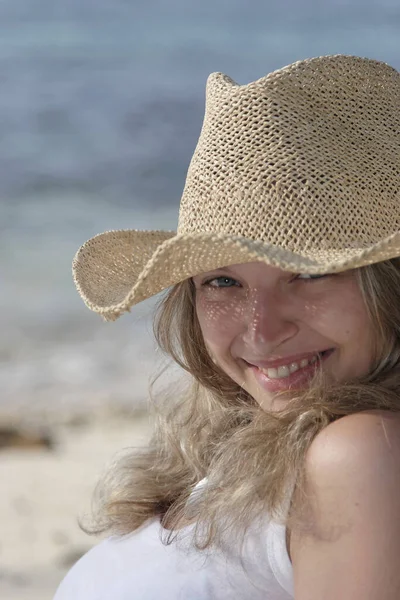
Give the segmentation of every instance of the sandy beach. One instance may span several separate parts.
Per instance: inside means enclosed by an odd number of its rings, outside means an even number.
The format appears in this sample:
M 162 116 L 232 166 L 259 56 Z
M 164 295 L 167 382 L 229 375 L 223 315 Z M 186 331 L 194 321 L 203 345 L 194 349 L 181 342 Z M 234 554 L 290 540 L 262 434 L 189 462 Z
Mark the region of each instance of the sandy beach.
M 125 448 L 142 444 L 148 439 L 150 428 L 150 418 L 144 413 L 105 413 L 93 416 L 76 415 L 59 423 L 48 424 L 45 443 L 31 430 L 26 437 L 15 435 L 0 447 L 0 478 L 2 482 L 2 492 L 0 496 L 0 516 L 1 526 L 0 549 L 0 597 L 5 600 L 51 600 L 59 583 L 71 565 L 99 539 L 89 536 L 81 531 L 78 524 L 78 517 L 87 514 L 93 489 L 100 475 L 117 452 Z

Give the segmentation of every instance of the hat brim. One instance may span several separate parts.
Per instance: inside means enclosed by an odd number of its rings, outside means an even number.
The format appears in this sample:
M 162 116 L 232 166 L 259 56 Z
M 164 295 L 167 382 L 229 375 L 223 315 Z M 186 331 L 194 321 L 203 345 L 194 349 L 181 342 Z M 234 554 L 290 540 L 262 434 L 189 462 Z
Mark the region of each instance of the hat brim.
M 198 274 L 228 265 L 259 261 L 291 272 L 317 274 L 338 272 L 393 258 L 400 255 L 400 231 L 368 247 L 312 249 L 304 253 L 298 253 L 262 242 L 225 234 L 201 233 L 180 235 L 173 232 L 153 231 L 121 230 L 102 233 L 87 241 L 77 253 L 73 262 L 73 274 L 78 291 L 88 307 L 108 320 L 114 320 L 134 305 L 182 281 Z

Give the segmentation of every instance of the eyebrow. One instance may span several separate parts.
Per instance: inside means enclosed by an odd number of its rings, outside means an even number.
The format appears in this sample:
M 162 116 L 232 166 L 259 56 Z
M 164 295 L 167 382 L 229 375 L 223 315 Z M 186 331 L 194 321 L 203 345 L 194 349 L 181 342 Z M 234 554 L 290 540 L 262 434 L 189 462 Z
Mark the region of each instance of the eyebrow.
M 205 273 L 199 273 L 198 275 L 194 275 L 191 279 L 193 280 L 197 277 L 199 277 L 205 274 L 220 273 L 225 273 L 227 272 L 233 274 L 233 271 L 228 267 L 220 267 L 222 268 L 211 269 L 208 271 L 203 272 Z
M 232 272 L 232 269 L 229 267 L 220 267 L 222 268 L 210 269 L 209 273 L 210 272 L 225 272 L 227 271 Z

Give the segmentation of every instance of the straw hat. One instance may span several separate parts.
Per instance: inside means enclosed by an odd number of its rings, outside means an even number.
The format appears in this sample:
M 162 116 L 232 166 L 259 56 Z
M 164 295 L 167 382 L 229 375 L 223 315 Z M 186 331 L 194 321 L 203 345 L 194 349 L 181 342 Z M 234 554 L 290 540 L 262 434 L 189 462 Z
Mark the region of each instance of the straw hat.
M 272 73 L 255 82 L 241 86 L 222 73 L 211 74 L 207 84 L 205 117 L 199 140 L 189 168 L 180 208 L 178 231 L 110 231 L 94 237 L 81 247 L 74 260 L 73 271 L 77 287 L 87 306 L 112 321 L 133 305 L 191 276 L 227 265 L 258 260 L 290 271 L 317 274 L 342 271 L 400 255 L 400 73 L 382 62 L 357 57 L 338 55 L 300 61 Z

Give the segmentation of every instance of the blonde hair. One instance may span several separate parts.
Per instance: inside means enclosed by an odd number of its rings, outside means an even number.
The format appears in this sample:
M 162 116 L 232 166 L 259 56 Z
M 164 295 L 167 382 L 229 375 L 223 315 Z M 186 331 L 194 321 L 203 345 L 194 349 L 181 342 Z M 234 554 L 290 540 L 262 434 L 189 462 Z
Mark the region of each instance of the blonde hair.
M 400 372 L 400 258 L 356 269 L 359 283 L 376 336 L 376 360 L 372 372 L 361 380 L 330 386 L 319 380 L 307 390 L 297 395 L 292 395 L 284 410 L 274 413 L 263 411 L 251 397 L 215 365 L 207 352 L 196 315 L 193 283 L 189 280 L 178 284 L 167 293 L 159 306 L 154 325 L 156 338 L 161 348 L 191 376 L 191 388 L 176 399 L 169 397 L 157 407 L 155 431 L 149 446 L 123 457 L 98 487 L 95 532 L 110 530 L 121 535 L 133 531 L 155 515 L 169 525 L 168 541 L 172 538 L 182 519 L 187 517 L 187 500 L 195 484 L 207 476 L 206 490 L 191 507 L 191 515 L 202 525 L 201 534 L 196 539 L 197 546 L 204 548 L 212 544 L 222 544 L 223 531 L 231 531 L 242 537 L 254 519 L 265 514 L 286 523 L 300 513 L 287 511 L 288 490 L 293 490 L 293 482 L 301 490 L 305 454 L 316 434 L 331 422 L 345 415 L 371 409 L 399 410 Z

